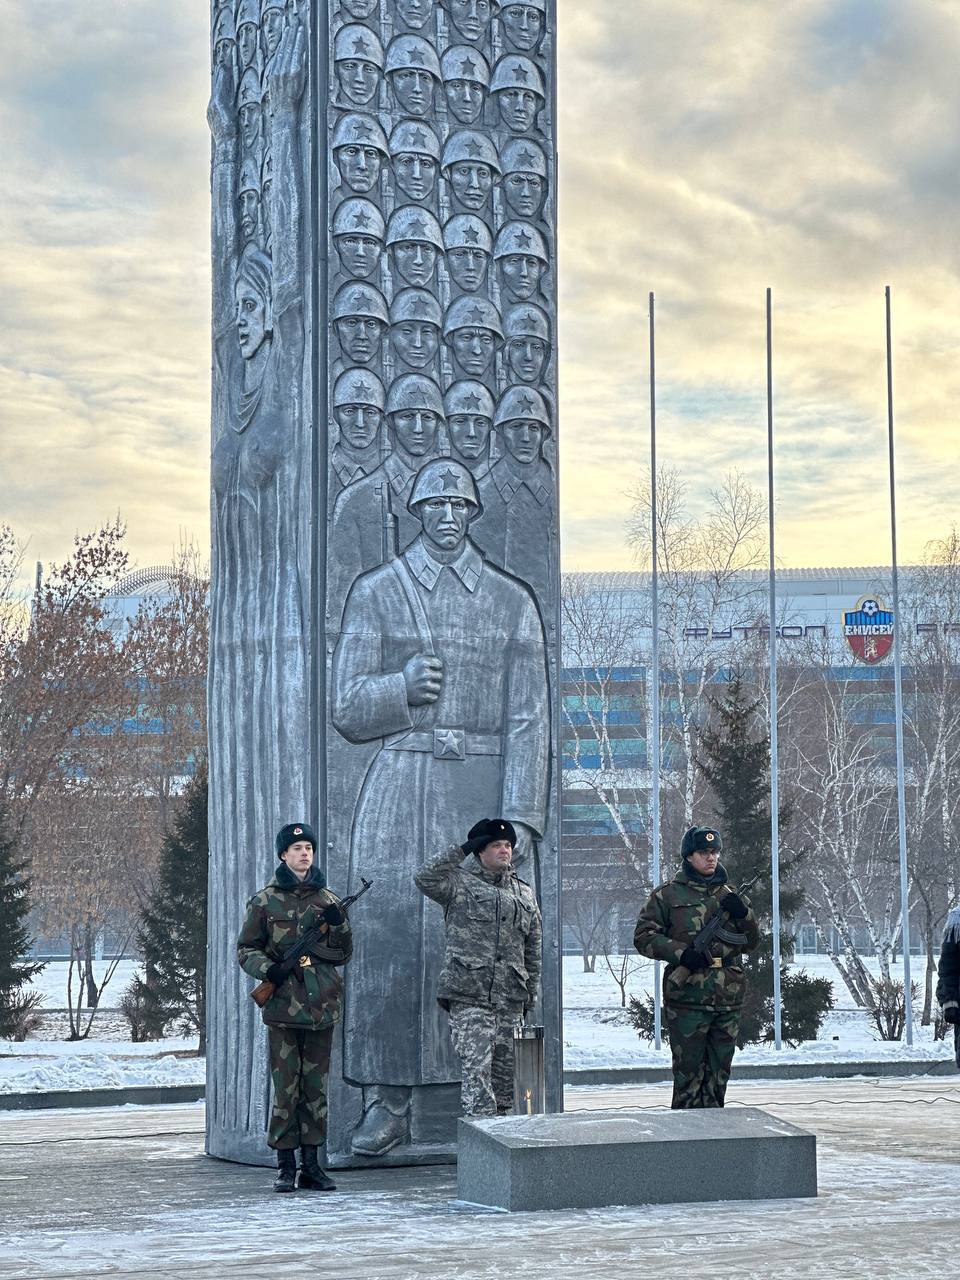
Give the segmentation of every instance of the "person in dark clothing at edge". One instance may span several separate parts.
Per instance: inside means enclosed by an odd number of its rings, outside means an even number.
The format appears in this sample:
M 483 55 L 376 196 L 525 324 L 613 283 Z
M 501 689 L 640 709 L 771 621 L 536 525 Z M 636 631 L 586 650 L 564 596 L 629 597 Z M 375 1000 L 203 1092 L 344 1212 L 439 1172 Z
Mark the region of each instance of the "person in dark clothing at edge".
M 261 1009 L 267 1027 L 274 1098 L 267 1143 L 277 1152 L 278 1173 L 273 1190 L 292 1193 L 297 1187 L 296 1148 L 301 1148 L 300 1190 L 335 1190 L 336 1186 L 319 1163 L 318 1148 L 325 1140 L 327 1115 L 327 1080 L 334 1027 L 341 1017 L 342 981 L 335 967 L 345 964 L 352 954 L 351 926 L 337 899 L 326 887 L 325 877 L 314 863 L 316 836 L 309 825 L 303 822 L 285 825 L 276 836 L 276 852 L 280 861 L 272 880 L 249 900 L 237 944 L 239 964 L 251 977 L 276 984 L 276 990 Z M 317 925 L 327 926 L 311 949 L 289 972 L 279 963 L 285 950 Z
M 727 874 L 719 859 L 723 844 L 718 830 L 697 826 L 686 831 L 681 844 L 682 866 L 672 880 L 656 888 L 641 911 L 633 939 L 639 953 L 667 964 L 663 979 L 663 1000 L 667 1015 L 674 1082 L 672 1105 L 673 1109 L 722 1107 L 733 1059 L 745 990 L 745 976 L 740 953 L 753 951 L 759 943 L 758 923 L 748 904 L 727 888 Z M 691 946 L 702 925 L 717 911 L 725 911 L 729 929 L 745 936 L 742 946 L 716 940 L 706 955 Z M 682 965 L 690 974 L 680 985 L 670 983 L 673 974 Z
M 937 999 L 941 1007 L 944 1023 L 953 1026 L 956 1063 L 960 1069 L 960 905 L 952 909 L 947 917 L 938 967 Z

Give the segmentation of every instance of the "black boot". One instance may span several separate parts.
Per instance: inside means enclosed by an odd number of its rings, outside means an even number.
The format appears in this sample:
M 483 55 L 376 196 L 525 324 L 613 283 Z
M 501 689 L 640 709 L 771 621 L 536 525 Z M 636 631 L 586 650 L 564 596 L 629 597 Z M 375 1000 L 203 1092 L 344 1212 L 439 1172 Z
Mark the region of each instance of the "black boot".
M 308 1190 L 331 1191 L 336 1190 L 336 1185 L 327 1175 L 318 1160 L 318 1147 L 314 1145 L 303 1145 L 301 1149 L 301 1160 L 299 1186 L 300 1190 Z
M 273 1187 L 274 1191 L 279 1193 L 292 1192 L 296 1191 L 296 1158 L 294 1149 L 286 1149 L 277 1151 L 278 1174 Z

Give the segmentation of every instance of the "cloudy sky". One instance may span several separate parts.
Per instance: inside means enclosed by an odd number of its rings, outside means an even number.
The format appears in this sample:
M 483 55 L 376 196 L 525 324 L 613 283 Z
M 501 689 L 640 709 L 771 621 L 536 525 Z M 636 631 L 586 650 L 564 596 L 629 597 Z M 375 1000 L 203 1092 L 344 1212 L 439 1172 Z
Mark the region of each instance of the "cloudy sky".
M 893 286 L 902 559 L 914 558 L 955 519 L 960 439 L 960 0 L 560 0 L 561 433 L 564 560 L 567 568 L 630 568 L 624 533 L 629 488 L 648 455 L 646 295 L 657 293 L 659 445 L 662 462 L 682 470 L 695 506 L 724 472 L 737 468 L 766 483 L 764 289 L 774 289 L 779 559 L 784 566 L 883 563 L 888 554 L 883 287 Z M 60 557 L 74 534 L 120 512 L 128 522 L 130 550 L 141 566 L 167 560 L 182 534 L 206 542 L 209 373 L 207 14 L 203 0 L 0 0 L 5 52 L 0 77 L 4 180 L 0 214 L 0 514 L 29 544 L 28 559 Z

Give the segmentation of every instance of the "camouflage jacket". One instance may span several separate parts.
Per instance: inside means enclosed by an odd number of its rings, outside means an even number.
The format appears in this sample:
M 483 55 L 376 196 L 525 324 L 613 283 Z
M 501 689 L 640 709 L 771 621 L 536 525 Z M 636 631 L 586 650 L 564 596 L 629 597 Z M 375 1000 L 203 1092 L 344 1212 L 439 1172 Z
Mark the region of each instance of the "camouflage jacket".
M 713 967 L 690 975 L 679 989 L 669 983 L 670 976 L 679 963 L 680 956 L 718 906 L 719 899 L 732 890 L 725 884 L 725 876 L 709 885 L 689 877 L 685 867 L 679 870 L 674 879 L 655 889 L 640 914 L 634 934 L 634 945 L 641 954 L 667 963 L 664 979 L 664 996 L 671 1004 L 695 1007 L 736 1007 L 742 1003 L 745 992 L 744 969 L 739 961 L 741 953 L 753 951 L 759 943 L 759 929 L 752 910 L 742 921 L 726 924 L 731 930 L 745 935 L 747 942 L 741 947 L 721 942 L 713 943 L 713 955 L 723 961 L 722 967 Z
M 532 1006 L 536 999 L 542 966 L 541 947 L 542 934 L 540 913 L 534 891 L 511 870 L 500 873 L 488 872 L 472 854 L 467 863 L 459 846 L 454 846 L 422 867 L 414 879 L 420 890 L 443 907 L 446 925 L 444 964 L 438 980 L 437 1000 L 445 1009 L 452 1000 L 483 1006 Z
M 337 897 L 326 888 L 324 877 L 317 867 L 312 867 L 302 882 L 281 862 L 273 879 L 248 901 L 244 922 L 237 941 L 238 960 L 245 972 L 258 981 L 265 979 L 270 966 L 281 959 L 285 949 L 320 921 L 320 914 L 327 905 L 339 903 Z M 330 929 L 312 949 L 310 966 L 298 966 L 284 980 L 262 1010 L 263 1021 L 268 1025 L 322 1029 L 338 1022 L 341 1014 L 342 981 L 335 967 L 344 964 L 352 953 L 351 927 L 347 920 L 342 925 Z

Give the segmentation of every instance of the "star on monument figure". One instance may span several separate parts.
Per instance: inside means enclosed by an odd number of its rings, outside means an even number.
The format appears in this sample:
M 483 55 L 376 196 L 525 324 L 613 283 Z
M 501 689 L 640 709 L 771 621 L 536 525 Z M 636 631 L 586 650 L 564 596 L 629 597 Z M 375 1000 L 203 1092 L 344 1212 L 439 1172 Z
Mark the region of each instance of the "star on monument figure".
M 463 404 L 468 408 L 474 411 L 478 411 L 481 407 L 481 399 L 473 392 L 463 398 Z
M 371 220 L 366 211 L 361 209 L 355 215 L 353 220 L 354 226 L 365 229 L 369 224 Z
M 353 394 L 362 402 L 371 395 L 372 388 L 366 383 L 362 381 L 357 381 L 353 387 Z
M 419 316 L 423 314 L 429 309 L 428 304 L 422 296 L 417 296 L 412 302 L 410 308 L 414 315 Z
M 518 154 L 518 160 L 523 164 L 531 168 L 535 163 L 535 157 L 533 153 L 528 150 L 525 150 Z
M 473 320 L 476 325 L 483 325 L 486 319 L 485 314 L 481 308 L 477 305 L 475 305 L 470 312 L 467 313 L 468 317 Z
M 351 298 L 351 303 L 358 311 L 362 308 L 369 308 L 371 304 L 371 300 L 370 296 L 359 290 Z
M 362 55 L 369 55 L 370 51 L 370 47 L 366 41 L 361 37 L 358 36 L 353 43 L 353 49 L 355 54 Z
M 529 78 L 529 71 L 519 63 L 515 65 L 514 72 L 514 77 L 517 82 L 520 83 L 526 84 Z
M 461 74 L 466 78 L 476 79 L 477 64 L 469 58 L 465 58 L 461 64 Z
M 527 248 L 532 244 L 532 237 L 525 231 L 521 229 L 516 234 L 516 239 L 517 243 L 520 247 Z
M 410 136 L 413 145 L 421 147 L 426 147 L 427 143 L 427 137 L 423 130 L 419 128 L 417 128 L 412 131 Z
M 427 231 L 425 223 L 421 219 L 417 218 L 410 221 L 410 230 L 413 236 L 425 240 Z
M 354 135 L 356 140 L 369 140 L 371 136 L 372 132 L 371 126 L 365 122 L 357 121 L 354 125 Z
M 535 408 L 535 402 L 532 401 L 529 396 L 525 395 L 518 400 L 519 407 L 530 414 Z
M 482 153 L 482 149 L 476 140 L 477 139 L 471 138 L 465 145 L 465 149 L 471 158 L 478 158 Z
M 436 734 L 440 758 L 451 757 L 459 757 L 461 753 L 461 747 L 459 735 L 453 730 L 438 730 Z
M 464 233 L 464 238 L 467 243 L 471 245 L 478 245 L 480 241 L 480 234 L 476 227 L 468 227 Z
M 424 56 L 422 51 L 415 46 L 411 46 L 407 52 L 408 59 L 411 65 L 420 67 L 424 65 Z
M 453 487 L 459 494 L 461 480 L 460 476 L 448 469 L 443 473 L 441 473 L 439 478 L 444 487 Z

